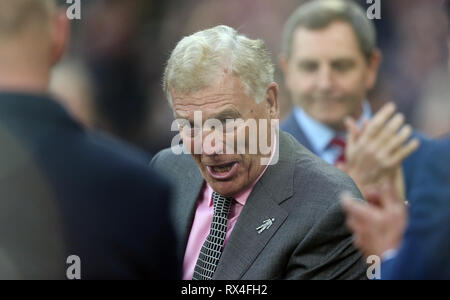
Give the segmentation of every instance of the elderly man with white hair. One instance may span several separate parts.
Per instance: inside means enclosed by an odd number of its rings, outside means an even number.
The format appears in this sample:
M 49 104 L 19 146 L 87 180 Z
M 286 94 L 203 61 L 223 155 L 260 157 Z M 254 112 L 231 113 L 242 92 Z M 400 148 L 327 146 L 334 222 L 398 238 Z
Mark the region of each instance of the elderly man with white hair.
M 183 279 L 205 280 L 214 279 L 238 280 L 243 279 L 363 279 L 367 268 L 361 255 L 352 245 L 352 238 L 345 226 L 345 219 L 339 203 L 339 194 L 348 190 L 356 197 L 361 197 L 359 190 L 348 176 L 313 155 L 288 134 L 278 130 L 278 86 L 273 80 L 274 68 L 263 40 L 252 40 L 226 26 L 218 26 L 183 38 L 173 51 L 168 61 L 164 78 L 164 88 L 180 131 L 179 139 L 183 145 L 176 145 L 159 153 L 152 161 L 152 166 L 163 173 L 176 186 L 172 215 L 180 242 L 179 255 L 183 262 Z M 266 150 L 261 145 L 271 145 Z

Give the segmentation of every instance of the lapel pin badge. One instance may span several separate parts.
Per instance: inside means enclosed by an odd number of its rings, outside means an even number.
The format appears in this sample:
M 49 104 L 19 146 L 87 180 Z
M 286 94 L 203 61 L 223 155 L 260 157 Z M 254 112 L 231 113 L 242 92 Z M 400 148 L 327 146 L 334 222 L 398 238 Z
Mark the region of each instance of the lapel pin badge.
M 273 218 L 272 219 L 268 219 L 264 221 L 262 225 L 256 228 L 256 229 L 258 233 L 259 234 L 260 234 L 266 230 L 267 230 L 274 224 L 272 223 L 276 220 Z

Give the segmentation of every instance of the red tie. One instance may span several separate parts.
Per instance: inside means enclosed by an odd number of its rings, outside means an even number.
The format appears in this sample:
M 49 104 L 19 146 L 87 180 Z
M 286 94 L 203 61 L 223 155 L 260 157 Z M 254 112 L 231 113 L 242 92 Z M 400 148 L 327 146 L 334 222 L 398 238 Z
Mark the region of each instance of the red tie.
M 345 151 L 346 145 L 346 141 L 343 139 L 339 137 L 335 137 L 330 143 L 330 145 L 340 148 L 340 154 L 336 161 L 335 160 L 335 165 L 337 165 L 339 163 L 344 163 L 346 162 Z

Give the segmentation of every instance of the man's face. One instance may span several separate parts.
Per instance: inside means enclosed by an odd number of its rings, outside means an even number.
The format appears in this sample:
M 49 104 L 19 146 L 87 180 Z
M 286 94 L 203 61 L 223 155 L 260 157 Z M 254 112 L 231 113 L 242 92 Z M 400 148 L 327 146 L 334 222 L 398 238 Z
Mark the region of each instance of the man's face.
M 268 98 L 275 98 L 274 102 L 267 100 L 257 105 L 253 98 L 246 95 L 240 79 L 232 75 L 225 75 L 211 86 L 200 91 L 186 95 L 172 93 L 173 106 L 177 119 L 183 119 L 189 121 L 191 130 L 185 130 L 181 126 L 180 131 L 184 146 L 188 149 L 200 168 L 203 177 L 214 190 L 224 196 L 235 196 L 253 183 L 266 167 L 259 162 L 262 156 L 259 151 L 255 154 L 249 154 L 248 147 L 250 135 L 254 137 L 256 133 L 242 134 L 249 130 L 242 126 L 227 128 L 226 120 L 234 119 L 241 119 L 245 121 L 253 118 L 257 123 L 259 119 L 269 120 L 278 117 L 276 98 L 277 85 L 269 87 Z M 203 124 L 208 119 L 218 119 L 223 126 L 225 134 L 213 129 L 209 130 L 194 128 L 194 112 L 201 112 Z M 198 146 L 199 140 L 195 138 L 199 133 L 203 138 L 202 152 L 195 154 L 193 149 Z M 245 154 L 237 154 L 236 145 L 240 142 L 244 142 L 246 149 Z M 227 144 L 230 140 L 234 141 L 234 146 Z
M 361 51 L 355 34 L 351 26 L 345 22 L 337 21 L 322 29 L 312 30 L 304 28 L 299 28 L 294 32 L 291 56 L 288 60 L 281 60 L 286 79 L 286 87 L 290 92 L 295 104 L 301 106 L 311 117 L 339 131 L 344 129 L 343 121 L 347 115 L 358 119 L 362 112 L 362 104 L 366 97 L 367 91 L 373 87 L 375 83 L 380 58 L 377 52 L 368 62 Z

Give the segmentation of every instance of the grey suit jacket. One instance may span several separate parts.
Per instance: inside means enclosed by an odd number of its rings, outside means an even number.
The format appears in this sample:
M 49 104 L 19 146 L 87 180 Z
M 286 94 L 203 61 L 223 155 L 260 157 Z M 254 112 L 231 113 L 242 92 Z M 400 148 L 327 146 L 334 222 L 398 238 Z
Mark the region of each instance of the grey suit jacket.
M 352 237 L 345 225 L 345 218 L 339 203 L 339 194 L 347 190 L 357 197 L 362 197 L 356 186 L 348 176 L 318 158 L 301 145 L 289 134 L 280 131 L 279 148 L 279 162 L 269 167 L 255 186 L 242 211 L 225 248 L 213 279 L 237 280 L 241 279 L 258 280 L 283 279 L 364 279 L 367 268 L 360 253 L 352 246 Z M 151 165 L 164 174 L 176 187 L 173 204 L 173 216 L 179 242 L 179 256 L 183 258 L 189 235 L 195 214 L 196 205 L 204 180 L 196 163 L 190 155 L 175 155 L 169 148 L 155 155 Z M 267 230 L 258 235 L 256 228 L 269 218 L 274 218 L 276 222 Z

